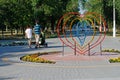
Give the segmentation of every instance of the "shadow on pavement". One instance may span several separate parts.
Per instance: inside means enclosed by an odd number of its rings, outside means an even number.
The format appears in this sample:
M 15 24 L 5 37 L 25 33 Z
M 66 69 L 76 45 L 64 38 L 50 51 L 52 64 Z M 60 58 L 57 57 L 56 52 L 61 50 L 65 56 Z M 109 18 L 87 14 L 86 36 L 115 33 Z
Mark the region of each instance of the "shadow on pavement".
M 43 49 L 41 48 L 36 49 L 33 47 L 34 48 L 29 48 L 26 46 L 7 46 L 5 47 L 0 47 L 0 54 L 8 53 L 15 52 L 22 52 L 31 51 Z
M 12 65 L 9 63 L 1 63 L 0 66 L 1 67 Z M 1 79 L 0 78 L 0 80 L 1 80 Z
M 0 80 L 13 80 L 15 78 L 11 77 L 7 77 L 9 78 L 1 77 L 0 75 Z
M 49 46 L 46 48 L 60 48 L 64 46 L 62 46 Z M 66 47 L 65 45 L 64 47 Z

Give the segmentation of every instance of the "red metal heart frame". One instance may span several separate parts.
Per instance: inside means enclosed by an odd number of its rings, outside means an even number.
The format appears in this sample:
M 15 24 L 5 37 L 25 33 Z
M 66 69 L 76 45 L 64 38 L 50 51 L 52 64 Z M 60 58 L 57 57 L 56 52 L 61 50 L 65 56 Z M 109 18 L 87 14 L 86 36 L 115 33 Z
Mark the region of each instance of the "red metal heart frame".
M 61 42 L 67 46 L 68 46 L 72 49 L 75 50 L 76 48 L 76 52 L 80 54 L 84 54 L 90 50 L 91 49 L 92 49 L 97 46 L 104 40 L 106 33 L 106 23 L 103 17 L 96 13 L 92 12 L 88 12 L 81 16 L 81 14 L 77 12 L 71 12 L 64 14 L 59 20 L 57 26 L 57 33 L 59 38 Z M 78 46 L 76 46 L 76 42 L 77 43 L 73 36 L 71 35 L 70 34 L 68 38 L 66 35 L 66 29 L 67 27 L 66 26 L 71 23 L 71 21 L 75 18 L 80 18 L 81 19 L 88 18 L 92 20 L 96 21 L 97 25 L 100 26 L 102 25 L 100 24 L 102 21 L 104 30 L 103 32 L 99 32 L 100 34 L 98 38 L 92 42 L 93 41 L 86 43 L 89 45 L 89 49 L 88 47 L 83 48 L 82 49 L 80 45 Z M 63 23 L 62 28 L 62 30 L 60 30 L 61 23 L 62 25 Z M 69 39 L 70 37 L 71 39 L 72 40 Z M 100 20 L 101 18 L 101 22 Z M 94 34 L 93 36 L 95 36 Z M 61 34 L 63 35 L 60 35 Z

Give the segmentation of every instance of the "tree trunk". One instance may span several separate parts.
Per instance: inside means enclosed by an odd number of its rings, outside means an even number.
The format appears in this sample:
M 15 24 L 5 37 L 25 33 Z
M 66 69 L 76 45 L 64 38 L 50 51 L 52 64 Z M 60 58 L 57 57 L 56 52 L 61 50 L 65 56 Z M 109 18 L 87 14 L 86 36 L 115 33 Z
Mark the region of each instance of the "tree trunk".
M 2 27 L 2 38 L 4 38 L 4 31 Z
M 25 34 L 25 28 L 23 26 L 22 29 L 23 37 Z
M 13 29 L 9 29 L 11 30 L 11 36 L 13 36 Z
M 60 26 L 60 32 L 62 32 L 63 22 L 63 21 L 62 19 Z
M 53 35 L 54 31 L 54 27 L 55 21 L 52 15 L 51 17 L 51 32 Z

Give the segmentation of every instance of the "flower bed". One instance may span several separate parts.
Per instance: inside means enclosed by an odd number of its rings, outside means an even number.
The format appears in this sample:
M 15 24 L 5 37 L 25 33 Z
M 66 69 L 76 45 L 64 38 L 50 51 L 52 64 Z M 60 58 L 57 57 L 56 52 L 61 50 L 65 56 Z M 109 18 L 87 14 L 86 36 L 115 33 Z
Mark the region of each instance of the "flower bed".
M 105 49 L 101 51 L 104 52 L 109 52 L 116 53 L 120 53 L 120 51 L 119 50 L 111 49 Z M 115 57 L 117 58 L 110 58 L 109 61 L 111 63 L 115 63 L 118 62 L 116 63 L 120 62 L 120 57 Z
M 45 52 L 46 53 L 39 53 L 31 54 L 20 57 L 20 60 L 30 62 L 43 63 L 50 63 L 55 64 L 57 62 L 49 60 L 39 57 L 41 55 L 49 54 Z
M 111 63 L 115 63 L 118 62 L 116 63 L 120 62 L 120 57 L 115 57 L 117 58 L 110 58 L 109 61 Z
M 7 41 L 9 42 L 4 42 L 0 43 L 0 46 L 4 47 L 5 46 L 18 46 L 27 45 L 28 44 L 27 41 Z
M 104 52 L 111 52 L 120 53 L 120 51 L 119 50 L 111 49 L 105 49 L 101 51 Z

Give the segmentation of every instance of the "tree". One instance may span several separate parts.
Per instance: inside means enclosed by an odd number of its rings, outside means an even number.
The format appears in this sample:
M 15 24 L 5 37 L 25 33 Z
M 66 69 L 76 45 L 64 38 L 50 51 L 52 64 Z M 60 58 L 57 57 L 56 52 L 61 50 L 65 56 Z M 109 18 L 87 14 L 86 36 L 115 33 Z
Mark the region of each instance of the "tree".
M 94 12 L 100 13 L 100 11 L 101 11 L 101 14 L 104 16 L 105 19 L 106 19 L 106 22 L 108 23 L 109 28 L 112 28 L 113 27 L 112 24 L 113 24 L 113 0 L 89 0 L 89 3 L 91 6 L 89 9 L 90 11 L 94 11 Z M 116 9 L 116 23 L 117 25 L 120 25 L 119 21 L 120 22 L 120 6 L 119 6 L 120 5 L 119 0 L 115 0 L 115 5 L 117 6 L 115 8 Z M 101 9 L 101 10 L 100 10 Z
M 34 1 L 35 6 L 34 4 L 35 9 L 34 7 L 35 13 L 35 18 L 38 19 L 39 19 L 39 20 L 43 26 L 48 26 L 49 27 L 50 26 L 53 32 L 57 22 L 61 16 L 65 13 L 70 11 L 74 11 L 77 10 L 77 5 L 75 5 L 77 0 L 48 0 L 42 1 L 44 0 L 38 0 L 37 2 L 36 0 L 36 4 Z M 73 6 L 72 4 L 73 2 Z
M 1 14 L 3 14 L 4 19 L 3 23 L 7 26 L 9 26 L 7 27 L 11 30 L 11 34 L 13 34 L 12 30 L 15 29 L 17 29 L 22 28 L 24 31 L 24 27 L 28 24 L 32 24 L 31 23 L 33 19 L 33 12 L 32 7 L 31 0 L 0 0 L 0 4 L 1 6 L 0 11 L 1 9 Z

